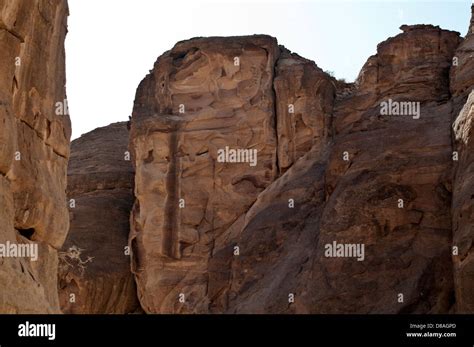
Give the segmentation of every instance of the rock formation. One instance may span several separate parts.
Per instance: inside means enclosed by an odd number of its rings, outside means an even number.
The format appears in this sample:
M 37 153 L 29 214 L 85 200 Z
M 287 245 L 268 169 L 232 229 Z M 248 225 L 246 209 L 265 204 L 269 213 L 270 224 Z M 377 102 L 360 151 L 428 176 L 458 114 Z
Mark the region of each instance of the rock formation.
M 198 38 L 180 42 L 157 59 L 154 68 L 138 86 L 131 124 L 117 123 L 92 131 L 73 142 L 66 184 L 70 129 L 65 91 L 64 46 L 68 8 L 64 0 L 0 0 L 0 217 L 0 313 L 134 313 L 144 311 L 148 313 L 474 313 L 473 203 L 474 183 L 473 125 L 474 111 L 474 15 L 465 39 L 455 32 L 428 25 L 401 26 L 402 33 L 379 44 L 375 55 L 369 57 L 354 84 L 336 80 L 312 62 L 289 51 L 268 35 Z M 39 246 L 38 260 L 2 255 L 6 245 Z
M 456 144 L 456 154 L 458 158 L 456 165 L 454 180 L 453 199 L 453 246 L 457 247 L 457 254 L 453 256 L 454 266 L 454 277 L 456 293 L 456 302 L 458 312 L 465 313 L 474 313 L 474 254 L 473 250 L 474 232 L 474 147 L 473 143 L 474 133 L 474 92 L 471 92 L 466 103 L 455 120 L 454 125 L 454 129 Z
M 261 195 L 248 214 L 238 242 L 247 251 L 234 261 L 230 296 L 235 297 L 228 308 L 232 312 L 349 313 L 445 312 L 450 309 L 449 295 L 452 290 L 450 259 L 450 233 L 449 194 L 444 186 L 449 179 L 450 165 L 450 118 L 449 107 L 440 102 L 447 101 L 447 88 L 441 83 L 449 68 L 449 63 L 458 41 L 457 34 L 430 27 L 407 27 L 404 33 L 379 45 L 377 55 L 370 58 L 361 73 L 352 94 L 336 99 L 332 121 L 334 132 L 332 141 L 312 150 L 323 154 L 308 154 L 307 161 L 293 167 L 275 185 Z M 391 98 L 422 103 L 420 120 L 407 116 L 380 116 L 380 103 Z M 362 244 L 366 247 L 363 262 L 352 258 L 327 258 L 326 245 L 336 244 Z M 287 185 L 306 180 L 308 176 L 316 179 L 305 194 L 289 190 Z M 296 199 L 295 208 L 289 221 L 284 216 L 276 224 L 275 215 L 285 215 L 285 202 L 290 198 Z M 438 36 L 447 42 L 444 56 L 438 53 Z M 424 42 L 419 51 L 409 51 L 408 46 Z M 425 76 L 415 73 L 417 69 L 430 72 Z M 295 296 L 295 303 L 288 304 L 288 295 Z M 270 266 L 279 269 L 274 273 L 267 271 Z M 403 208 L 398 207 L 399 198 L 403 200 Z M 403 302 L 398 301 L 398 294 L 403 294 Z M 275 233 L 281 236 L 272 243 Z M 412 74 L 419 77 L 414 83 Z
M 369 58 L 354 85 L 336 81 L 311 62 L 277 45 L 276 40 L 266 36 L 191 39 L 180 43 L 158 59 L 153 70 L 142 82 L 137 90 L 130 137 L 130 148 L 136 170 L 135 191 L 136 198 L 131 220 L 132 270 L 136 278 L 140 302 L 146 313 L 421 313 L 472 312 L 473 271 L 468 253 L 472 242 L 472 158 L 468 140 L 471 135 L 471 104 L 463 106 L 471 86 L 467 73 L 455 69 L 455 60 L 468 64 L 469 36 L 462 41 L 458 33 L 427 25 L 401 26 L 402 33 L 378 45 L 377 54 Z M 355 256 L 333 257 L 328 250 L 339 245 L 364 246 L 364 253 Z M 231 149 L 256 150 L 258 159 L 254 167 L 240 157 L 220 156 Z M 453 159 L 453 137 L 461 151 L 458 163 Z M 452 133 L 453 115 L 459 113 Z M 452 253 L 458 243 L 460 255 Z
M 450 74 L 453 109 L 453 127 L 454 153 L 457 157 L 455 162 L 453 185 L 452 220 L 453 232 L 453 245 L 457 254 L 453 256 L 456 305 L 457 312 L 464 313 L 474 313 L 474 253 L 473 249 L 474 235 L 474 124 L 474 74 L 473 56 L 474 50 L 474 6 L 473 4 L 471 24 L 467 35 L 456 51 Z
M 59 313 L 57 286 L 57 251 L 62 245 L 68 231 L 69 221 L 66 200 L 66 171 L 69 152 L 70 125 L 65 92 L 65 64 L 64 41 L 67 30 L 66 25 L 68 13 L 67 1 L 58 0 L 33 0 L 29 1 L 13 0 L 0 0 L 0 202 L 0 244 L 31 249 L 38 245 L 38 258 L 35 262 L 33 257 L 0 257 L 0 313 Z
M 130 271 L 130 260 L 128 248 L 129 217 L 133 202 L 133 186 L 134 174 L 128 151 L 128 131 L 125 123 L 116 123 L 87 133 L 71 143 L 71 156 L 68 171 L 68 197 L 70 201 L 70 231 L 60 254 L 59 281 L 61 307 L 64 313 L 128 313 L 135 312 L 139 306 L 134 278 Z
M 330 78 L 312 63 L 284 50 L 284 57 L 277 62 L 281 53 L 275 39 L 267 36 L 196 39 L 179 43 L 157 61 L 154 71 L 141 84 L 138 90 L 132 122 L 131 148 L 136 168 L 135 205 L 132 218 L 131 246 L 134 254 L 133 271 L 136 275 L 141 303 L 147 312 L 206 312 L 216 296 L 224 290 L 227 277 L 221 268 L 220 259 L 214 257 L 217 239 L 227 235 L 229 229 L 249 208 L 256 200 L 258 195 L 274 181 L 281 171 L 286 169 L 315 143 L 323 142 L 328 134 L 328 117 L 334 92 Z M 249 157 L 239 163 L 225 162 L 223 152 L 245 151 Z M 177 299 L 183 293 L 192 304 L 179 305 Z M 257 153 L 256 162 L 251 161 L 251 153 Z M 285 119 L 289 111 L 294 117 Z

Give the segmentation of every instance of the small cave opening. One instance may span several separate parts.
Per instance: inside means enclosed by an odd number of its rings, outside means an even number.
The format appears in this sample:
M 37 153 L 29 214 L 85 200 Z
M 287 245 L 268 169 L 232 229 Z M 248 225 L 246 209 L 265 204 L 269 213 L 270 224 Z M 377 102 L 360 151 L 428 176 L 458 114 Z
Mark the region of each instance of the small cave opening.
M 33 236 L 35 232 L 35 230 L 34 228 L 31 228 L 27 229 L 17 229 L 18 233 L 22 236 L 29 240 L 32 240 Z

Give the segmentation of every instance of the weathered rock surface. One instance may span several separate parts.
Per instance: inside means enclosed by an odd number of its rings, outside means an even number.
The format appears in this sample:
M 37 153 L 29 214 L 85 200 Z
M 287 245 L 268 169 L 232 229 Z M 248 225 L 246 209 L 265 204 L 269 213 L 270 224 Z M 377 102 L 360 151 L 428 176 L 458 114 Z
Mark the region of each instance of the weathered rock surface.
M 130 146 L 136 165 L 135 205 L 132 217 L 131 245 L 134 253 L 133 270 L 136 275 L 141 303 L 147 312 L 206 312 L 222 286 L 219 270 L 214 274 L 210 268 L 216 240 L 254 203 L 257 197 L 279 175 L 278 161 L 284 162 L 283 171 L 315 143 L 327 137 L 327 117 L 330 111 L 332 96 L 330 78 L 310 62 L 286 51 L 277 68 L 276 62 L 281 53 L 275 39 L 267 36 L 242 37 L 195 39 L 179 43 L 171 50 L 159 58 L 152 73 L 142 82 L 137 92 L 134 111 Z M 231 149 L 257 150 L 258 160 L 254 163 L 239 163 L 219 162 L 219 151 L 227 147 Z M 180 305 L 176 298 L 182 293 L 199 302 L 196 306 Z M 294 106 L 294 119 L 286 120 L 279 117 L 288 117 L 288 105 L 291 101 Z M 276 102 L 274 88 L 275 68 L 278 78 L 277 94 L 282 97 Z M 313 89 L 325 85 L 324 94 L 314 93 Z
M 471 10 L 472 13 L 471 22 L 466 36 L 457 49 L 454 57 L 453 58 L 453 65 L 450 72 L 450 88 L 453 96 L 457 96 L 468 93 L 472 90 L 474 83 L 474 9 L 474 5 L 472 5 Z
M 457 247 L 457 254 L 453 256 L 454 268 L 454 277 L 456 293 L 456 307 L 458 312 L 463 313 L 470 313 L 474 312 L 474 253 L 473 249 L 474 235 L 474 142 L 474 92 L 471 92 L 466 103 L 456 119 L 453 126 L 454 130 L 457 155 L 459 156 L 456 166 L 453 187 L 453 246 Z
M 453 108 L 453 121 L 454 155 L 457 156 L 455 162 L 453 185 L 452 219 L 453 229 L 453 249 L 454 277 L 456 300 L 456 311 L 462 313 L 474 313 L 474 253 L 472 248 L 474 240 L 474 146 L 473 141 L 474 135 L 473 131 L 474 113 L 474 94 L 473 90 L 474 82 L 473 70 L 474 36 L 474 4 L 473 6 L 470 27 L 467 35 L 456 51 L 455 56 L 459 59 L 451 68 L 450 74 Z
M 336 82 L 313 63 L 277 46 L 274 39 L 265 36 L 197 39 L 181 42 L 157 60 L 154 70 L 139 85 L 134 107 L 130 145 L 136 169 L 135 204 L 131 220 L 132 270 L 136 277 L 140 301 L 146 312 L 314 313 L 440 313 L 454 311 L 455 294 L 464 296 L 464 311 L 472 311 L 471 298 L 473 278 L 468 253 L 472 239 L 472 159 L 468 148 L 463 149 L 457 173 L 464 178 L 451 210 L 453 179 L 452 115 L 457 105 L 451 100 L 453 73 L 449 71 L 461 40 L 458 33 L 427 25 L 401 26 L 403 33 L 380 44 L 375 55 L 370 57 L 353 85 Z M 254 168 L 245 163 L 219 163 L 218 149 L 225 147 L 258 149 L 258 163 Z M 327 257 L 326 246 L 335 243 L 364 245 L 363 262 L 351 257 Z M 453 284 L 452 233 L 460 205 L 464 209 L 458 238 L 466 259 L 454 264 L 460 274 Z M 470 108 L 467 104 L 456 124 L 455 133 L 464 148 L 470 135 Z M 381 109 L 385 102 L 410 103 L 411 114 L 383 115 Z
M 68 198 L 71 199 L 70 220 L 71 225 L 68 236 L 60 253 L 59 272 L 59 287 L 61 307 L 64 313 L 134 313 L 139 307 L 134 277 L 130 270 L 130 258 L 127 250 L 129 230 L 129 218 L 134 199 L 133 194 L 134 173 L 128 152 L 128 131 L 125 123 L 116 123 L 95 130 L 82 136 L 71 143 L 71 156 L 68 171 Z
M 458 34 L 431 27 L 403 27 L 406 32 L 379 45 L 377 55 L 369 59 L 352 94 L 336 101 L 332 121 L 335 131 L 332 142 L 317 146 L 263 193 L 245 216 L 242 230 L 236 240 L 242 251 L 232 265 L 228 312 L 321 313 L 357 313 L 446 312 L 451 308 L 453 287 L 450 259 L 451 222 L 450 218 L 451 120 L 447 76 L 458 38 Z M 380 116 L 380 103 L 390 98 L 422 102 L 420 120 L 409 116 Z M 325 255 L 326 244 L 363 244 L 365 249 L 363 262 L 353 258 L 332 258 Z M 288 209 L 288 199 L 295 199 L 295 209 Z M 295 303 L 288 304 L 289 295 L 295 296 Z M 418 49 L 413 52 L 409 47 L 416 43 Z M 403 302 L 398 302 L 398 294 L 403 294 Z M 403 208 L 398 207 L 399 199 L 403 199 Z M 385 72 L 377 76 L 377 70 Z
M 57 249 L 61 247 L 67 233 L 69 222 L 66 201 L 66 170 L 69 153 L 70 123 L 67 113 L 57 107 L 65 106 L 65 62 L 64 43 L 68 10 L 67 2 L 60 0 L 33 0 L 29 1 L 13 0 L 0 0 L 0 200 L 0 243 L 26 243 L 39 245 L 38 261 L 32 261 L 28 258 L 0 258 L 0 313 L 55 313 L 60 312 L 57 289 Z
M 184 291 L 189 297 L 204 298 L 208 289 L 208 261 L 212 254 L 215 238 L 224 231 L 253 203 L 260 192 L 271 183 L 277 173 L 274 98 L 272 87 L 274 65 L 279 51 L 275 39 L 261 36 L 251 40 L 243 38 L 221 39 L 198 39 L 178 43 L 173 50 L 160 57 L 153 72 L 140 85 L 135 103 L 130 150 L 134 155 L 136 168 L 135 205 L 132 217 L 131 245 L 134 254 L 133 271 L 136 276 L 142 307 L 148 312 L 182 312 L 188 310 L 177 306 L 177 297 Z M 217 150 L 227 147 L 234 148 L 256 148 L 259 152 L 258 161 L 254 167 L 245 162 L 237 166 L 217 162 Z M 205 311 L 205 302 L 198 311 Z
M 311 61 L 294 54 L 283 48 L 275 67 L 276 74 L 274 81 L 274 86 L 276 98 L 276 112 L 277 119 L 276 130 L 278 137 L 278 164 L 281 172 L 286 171 L 298 159 L 310 150 L 314 145 L 320 147 L 327 142 L 331 126 L 331 116 L 335 94 L 334 81 Z

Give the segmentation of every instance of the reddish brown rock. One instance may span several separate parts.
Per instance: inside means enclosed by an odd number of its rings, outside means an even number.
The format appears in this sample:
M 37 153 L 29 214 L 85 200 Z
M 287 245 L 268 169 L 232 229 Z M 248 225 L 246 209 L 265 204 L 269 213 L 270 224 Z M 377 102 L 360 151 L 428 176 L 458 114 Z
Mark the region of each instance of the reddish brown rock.
M 64 43 L 68 10 L 67 1 L 58 0 L 7 1 L 1 0 L 0 5 L 0 199 L 0 242 L 39 244 L 38 261 L 31 261 L 27 258 L 0 258 L 0 313 L 59 313 L 57 286 L 57 250 L 62 244 L 66 236 L 69 224 L 65 193 L 66 183 L 66 170 L 69 153 L 70 122 L 65 101 L 65 64 Z
M 451 68 L 450 72 L 451 90 L 453 94 L 452 103 L 454 153 L 453 151 L 454 167 L 452 213 L 453 241 L 453 249 L 454 277 L 456 301 L 456 310 L 460 313 L 474 313 L 474 265 L 472 247 L 474 235 L 474 219 L 473 198 L 474 186 L 473 125 L 474 111 L 473 113 L 474 98 L 472 90 L 474 83 L 472 59 L 474 39 L 473 30 L 474 26 L 474 5 L 472 9 L 473 13 L 468 34 L 455 52 L 456 62 Z
M 134 313 L 139 307 L 134 277 L 130 271 L 130 257 L 127 249 L 129 230 L 129 217 L 133 202 L 133 180 L 134 174 L 128 152 L 128 131 L 125 123 L 116 123 L 93 131 L 72 142 L 71 149 L 71 157 L 68 170 L 68 197 L 72 199 L 70 212 L 71 224 L 68 236 L 60 253 L 59 288 L 61 307 L 64 313 Z
M 242 253 L 232 264 L 229 312 L 358 313 L 446 312 L 451 309 L 453 290 L 450 250 L 451 231 L 450 208 L 451 136 L 450 132 L 451 108 L 446 99 L 448 88 L 446 77 L 458 38 L 457 34 L 430 27 L 404 27 L 404 33 L 380 45 L 377 55 L 369 58 L 351 95 L 342 96 L 336 101 L 333 123 L 337 132 L 333 143 L 314 150 L 321 153 L 314 160 L 308 153 L 306 166 L 298 162 L 279 180 L 262 193 L 245 218 L 245 223 L 238 240 Z M 381 116 L 380 104 L 390 98 L 411 102 L 422 101 L 420 119 L 410 116 Z M 364 244 L 363 262 L 353 257 L 342 258 L 326 257 L 326 246 L 334 244 Z M 307 176 L 315 178 L 304 192 L 294 189 Z M 411 45 L 423 42 L 425 46 L 407 54 Z M 295 209 L 290 212 L 287 205 L 290 197 L 295 199 Z M 417 73 L 421 60 L 425 61 L 424 74 Z M 438 37 L 444 38 L 440 53 Z M 289 295 L 294 295 L 294 303 L 289 303 Z M 403 208 L 399 208 L 399 199 L 403 199 Z M 399 302 L 399 294 L 403 294 L 403 302 Z M 283 185 L 280 181 L 292 183 Z
M 473 4 L 471 8 L 472 16 L 470 26 L 466 36 L 457 49 L 452 62 L 452 68 L 450 72 L 450 88 L 453 96 L 465 95 L 469 93 L 474 85 L 474 8 Z
M 310 313 L 440 313 L 452 310 L 454 299 L 451 256 L 451 192 L 452 188 L 451 105 L 448 75 L 454 53 L 460 41 L 459 34 L 430 26 L 402 26 L 403 33 L 380 44 L 376 55 L 368 59 L 355 85 L 337 83 L 311 62 L 283 50 L 256 64 L 262 38 L 197 39 L 181 43 L 158 60 L 153 71 L 138 88 L 132 124 L 131 144 L 137 170 L 135 210 L 132 219 L 133 270 L 138 281 L 139 297 L 147 312 Z M 251 51 L 255 66 L 253 84 L 264 89 L 248 96 L 251 105 L 267 94 L 276 109 L 276 120 L 268 122 L 277 141 L 255 136 L 277 154 L 278 171 L 282 176 L 272 174 L 259 191 L 255 185 L 242 196 L 253 198 L 244 204 L 241 195 L 229 192 L 221 197 L 217 188 L 224 177 L 238 176 L 244 168 L 234 165 L 232 173 L 217 170 L 215 150 L 204 147 L 218 134 L 223 143 L 237 143 L 226 129 L 234 123 L 235 114 L 220 124 L 221 109 L 231 102 L 244 123 L 252 118 L 252 108 L 234 99 L 240 92 L 231 92 L 229 79 L 240 81 L 248 67 L 244 59 L 239 72 L 228 73 L 226 67 L 236 55 L 235 47 L 241 45 L 240 52 Z M 360 261 L 353 257 L 327 257 L 326 247 L 334 243 L 364 245 Z M 411 102 L 412 114 L 388 115 L 382 113 L 383 102 Z M 193 125 L 205 116 L 207 137 L 197 135 L 202 128 Z M 249 133 L 258 134 L 258 127 L 253 130 L 239 128 L 239 139 Z M 188 213 L 194 214 L 196 222 L 185 227 Z M 179 114 L 179 103 L 190 105 L 185 114 Z M 207 163 L 200 164 L 195 158 L 205 152 Z M 179 209 L 180 197 L 185 197 L 186 205 Z M 266 119 L 274 119 L 268 106 Z M 262 83 L 262 76 L 268 76 L 272 81 Z M 273 83 L 275 97 L 267 88 Z M 208 223 L 218 217 L 219 224 Z M 210 195 L 212 200 L 212 214 L 209 208 Z M 179 244 L 184 252 L 175 252 Z M 168 250 L 163 244 L 176 246 Z M 335 86 L 340 88 L 335 99 Z
M 207 265 L 212 253 L 215 238 L 229 227 L 255 200 L 258 194 L 273 181 L 277 173 L 274 98 L 272 86 L 274 64 L 279 52 L 275 39 L 263 35 L 250 38 L 230 38 L 196 39 L 179 43 L 171 50 L 159 58 L 152 73 L 145 78 L 138 89 L 134 108 L 130 146 L 136 167 L 135 188 L 136 201 L 132 217 L 131 243 L 134 254 L 133 271 L 136 276 L 141 304 L 146 312 L 202 312 L 207 310 L 205 301 L 198 307 L 178 304 L 179 293 L 186 292 L 189 298 L 205 298 L 208 285 Z M 231 149 L 258 150 L 258 162 L 231 164 L 218 161 L 218 150 Z
M 311 62 L 285 51 L 277 68 L 276 61 L 281 56 L 276 40 L 267 36 L 194 39 L 179 43 L 171 50 L 159 58 L 152 73 L 142 82 L 137 92 L 132 122 L 131 145 L 136 167 L 136 200 L 132 220 L 131 244 L 134 252 L 133 270 L 136 275 L 141 303 L 147 312 L 208 312 L 222 289 L 222 279 L 217 268 L 214 272 L 213 256 L 217 238 L 225 236 L 231 226 L 255 201 L 258 195 L 275 180 L 279 172 L 278 161 L 286 162 L 282 170 L 287 168 L 315 143 L 323 141 L 328 133 L 328 115 L 334 90 L 329 77 Z M 228 149 L 257 150 L 257 161 L 240 163 L 219 162 L 219 150 Z M 285 121 L 289 103 L 294 103 L 295 115 L 293 119 Z M 274 92 L 274 73 L 276 67 L 278 76 L 277 101 Z M 187 296 L 184 305 L 178 301 L 180 294 Z
M 331 117 L 335 93 L 334 80 L 316 66 L 314 62 L 301 57 L 283 48 L 275 67 L 276 75 L 274 81 L 274 86 L 276 97 L 277 120 L 276 129 L 278 137 L 278 164 L 281 172 L 285 172 L 297 160 L 309 151 L 313 145 L 319 147 L 328 141 L 329 133 L 331 129 Z
M 473 140 L 474 136 L 474 92 L 471 92 L 466 103 L 455 120 L 453 127 L 456 144 L 456 153 L 455 170 L 452 211 L 453 225 L 453 247 L 454 277 L 456 293 L 456 307 L 458 312 L 463 313 L 470 313 L 474 312 L 474 254 L 472 246 L 474 241 L 474 144 Z

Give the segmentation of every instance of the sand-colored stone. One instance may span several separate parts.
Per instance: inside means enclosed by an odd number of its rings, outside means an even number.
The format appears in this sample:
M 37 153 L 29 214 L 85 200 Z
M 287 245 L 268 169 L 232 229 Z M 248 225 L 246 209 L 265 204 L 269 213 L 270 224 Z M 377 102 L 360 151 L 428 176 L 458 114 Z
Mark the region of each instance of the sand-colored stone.
M 60 0 L 34 0 L 30 1 L 2 0 L 0 4 L 0 186 L 1 214 L 0 223 L 0 242 L 39 243 L 39 259 L 35 262 L 22 258 L 2 258 L 0 270 L 0 313 L 47 313 L 60 312 L 57 291 L 57 250 L 64 241 L 69 225 L 66 197 L 66 170 L 69 153 L 70 123 L 68 113 L 57 114 L 57 103 L 65 101 L 65 60 L 64 43 L 68 10 L 67 2 Z

